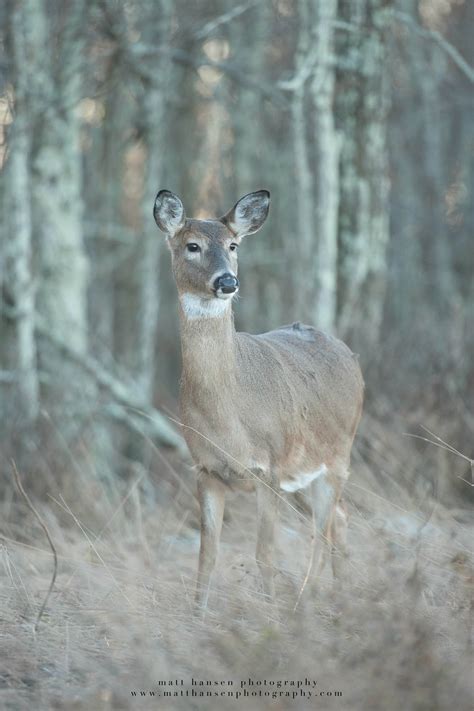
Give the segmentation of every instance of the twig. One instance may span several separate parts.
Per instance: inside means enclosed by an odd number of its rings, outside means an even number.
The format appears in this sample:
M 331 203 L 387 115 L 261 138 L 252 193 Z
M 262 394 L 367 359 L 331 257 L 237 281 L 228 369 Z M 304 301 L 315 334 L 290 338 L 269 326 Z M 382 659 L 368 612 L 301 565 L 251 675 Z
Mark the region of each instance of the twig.
M 316 522 L 315 517 L 314 508 L 313 506 L 312 515 L 312 526 L 313 530 L 312 535 L 311 554 L 306 574 L 302 585 L 299 591 L 295 604 L 293 608 L 293 613 L 295 613 L 299 604 L 300 600 L 305 589 L 311 574 L 314 562 L 315 552 L 316 547 L 317 543 L 316 528 Z
M 418 528 L 416 536 L 415 559 L 412 571 L 406 581 L 408 586 L 412 586 L 416 596 L 415 599 L 416 601 L 421 590 L 421 584 L 419 575 L 420 571 L 420 566 L 419 561 L 423 531 L 430 521 L 434 514 L 438 501 L 438 491 L 437 480 L 435 479 L 432 483 L 433 490 L 432 493 L 433 504 L 428 515 Z
M 403 436 L 406 436 L 420 440 L 433 445 L 446 451 L 452 454 L 456 454 L 470 463 L 473 461 L 465 455 L 462 454 L 454 450 L 448 446 L 435 442 L 428 438 L 423 436 L 406 432 L 402 432 Z
M 58 563 L 57 552 L 48 529 L 40 515 L 33 505 L 22 485 L 17 467 L 15 462 L 12 458 L 11 462 L 16 485 L 21 495 L 29 508 L 35 516 L 43 529 L 53 554 L 53 571 L 49 587 L 37 616 L 34 628 L 35 633 L 37 632 L 39 624 L 54 586 L 57 574 Z
M 313 73 L 315 68 L 318 63 L 323 66 L 328 66 L 328 62 L 321 62 L 317 45 L 314 45 L 304 59 L 296 73 L 290 79 L 277 81 L 278 88 L 285 91 L 296 91 L 302 88 L 306 82 Z
M 474 487 L 474 459 L 470 458 L 462 453 L 451 445 L 446 442 L 437 435 L 424 426 L 420 425 L 422 429 L 436 439 L 438 443 L 426 437 L 410 433 L 403 433 L 404 436 L 408 436 L 425 442 L 433 445 L 459 457 L 464 460 L 470 465 L 471 473 L 471 482 L 460 476 L 457 477 L 472 487 Z
M 397 20 L 405 24 L 413 31 L 420 36 L 434 40 L 441 48 L 449 56 L 459 69 L 471 83 L 474 83 L 474 70 L 462 56 L 457 49 L 444 38 L 438 31 L 426 29 L 417 24 L 415 20 L 408 14 L 397 10 L 392 10 L 392 16 Z
M 202 57 L 197 57 L 190 53 L 178 48 L 170 50 L 168 54 L 171 60 L 179 64 L 190 67 L 197 70 L 204 66 L 213 68 L 224 73 L 231 79 L 242 86 L 253 90 L 257 92 L 266 99 L 272 101 L 282 108 L 289 108 L 290 105 L 283 93 L 276 88 L 270 83 L 253 77 L 235 62 L 214 60 Z M 159 50 L 155 48 L 146 48 L 143 55 L 144 58 L 158 56 Z M 140 54 L 137 59 L 141 59 Z
M 236 6 L 229 11 L 207 22 L 201 29 L 194 33 L 194 37 L 197 39 L 203 39 L 213 32 L 216 29 L 222 25 L 228 23 L 232 20 L 241 15 L 258 4 L 259 0 L 251 0 L 253 1 Z
M 61 494 L 60 495 L 61 502 L 50 495 L 50 498 L 59 506 L 70 515 L 84 536 L 91 549 L 109 574 L 114 583 L 121 594 L 133 610 L 135 609 L 134 605 L 120 586 L 111 569 L 99 552 L 97 548 L 80 521 L 71 509 Z
M 420 425 L 422 429 L 444 445 L 450 452 L 457 455 L 472 464 L 474 460 L 471 459 L 462 453 L 454 447 L 445 441 L 440 437 L 423 425 Z
M 123 41 L 126 34 L 109 20 L 107 27 L 107 33 L 117 44 L 120 49 L 120 60 L 126 64 L 145 84 L 155 84 L 157 75 L 156 68 L 156 61 L 161 58 L 197 70 L 204 66 L 208 66 L 224 73 L 234 81 L 242 86 L 255 90 L 268 100 L 272 100 L 283 108 L 288 108 L 289 105 L 283 94 L 268 83 L 263 82 L 248 75 L 245 70 L 229 61 L 214 61 L 205 57 L 198 57 L 193 53 L 180 48 L 175 48 L 162 45 L 154 45 L 138 42 L 131 45 Z M 118 48 L 113 47 L 110 52 L 115 56 Z

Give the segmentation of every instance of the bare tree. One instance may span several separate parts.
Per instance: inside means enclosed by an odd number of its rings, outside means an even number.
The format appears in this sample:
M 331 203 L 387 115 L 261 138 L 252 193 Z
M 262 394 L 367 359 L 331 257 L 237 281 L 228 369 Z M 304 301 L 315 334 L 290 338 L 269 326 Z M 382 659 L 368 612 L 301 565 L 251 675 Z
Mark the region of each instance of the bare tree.
M 134 197 L 137 214 L 128 219 L 122 207 L 124 216 L 130 228 L 136 228 L 136 240 L 131 249 L 128 258 L 121 262 L 115 272 L 115 337 L 114 352 L 118 363 L 125 371 L 137 396 L 148 405 L 153 403 L 156 376 L 155 359 L 159 311 L 159 258 L 162 247 L 151 217 L 151 207 L 162 180 L 164 161 L 164 130 L 166 123 L 165 104 L 169 73 L 169 59 L 165 56 L 158 59 L 152 54 L 140 63 L 135 92 L 141 111 L 134 116 L 136 131 L 135 141 L 128 148 L 128 159 L 134 163 L 134 179 L 138 183 Z M 165 51 L 170 33 L 171 2 L 160 3 L 148 2 L 142 4 L 136 20 L 146 47 L 151 47 L 157 44 Z M 132 446 L 132 440 L 136 443 L 136 434 L 128 438 L 127 449 L 132 458 L 140 458 L 143 442 Z M 121 42 L 127 42 L 127 33 L 134 27 L 127 27 L 126 18 L 122 14 Z
M 1 180 L 6 190 L 2 190 L 5 239 L 2 245 L 2 308 L 0 317 L 2 336 L 0 343 L 2 368 L 0 375 L 0 382 L 2 389 L 2 422 L 14 426 L 33 423 L 39 411 L 39 393 L 36 357 L 35 324 L 35 300 L 32 267 L 32 249 L 31 200 L 24 198 L 31 194 L 30 157 L 30 139 L 31 127 L 29 121 L 28 86 L 34 78 L 29 63 L 28 39 L 33 29 L 31 22 L 31 2 L 24 7 L 12 2 L 9 8 L 8 35 L 12 65 L 13 99 L 13 124 L 8 136 L 9 147 L 6 168 Z
M 340 143 L 335 126 L 333 109 L 335 78 L 334 68 L 332 60 L 334 52 L 334 23 L 336 19 L 337 5 L 336 1 L 312 3 L 307 0 L 299 0 L 299 27 L 298 44 L 295 57 L 295 75 L 289 87 L 293 92 L 292 109 L 293 146 L 294 144 L 297 207 L 296 218 L 299 257 L 304 259 L 305 275 L 296 291 L 296 312 L 330 332 L 335 328 L 337 289 L 337 223 L 339 198 L 338 173 Z
M 348 337 L 355 348 L 366 354 L 377 344 L 381 328 L 386 280 L 386 252 L 389 234 L 388 211 L 388 187 L 387 118 L 389 103 L 386 64 L 386 30 L 391 0 L 340 0 L 338 17 L 346 26 L 346 30 L 340 33 L 338 44 L 338 83 L 336 113 L 339 127 L 343 137 L 340 160 L 339 242 L 339 265 L 338 330 L 344 337 Z
M 68 342 L 78 353 L 85 354 L 88 348 L 87 301 L 88 265 L 84 249 L 83 235 L 82 168 L 80 138 L 80 124 L 77 110 L 82 94 L 85 3 L 80 0 L 62 9 L 63 29 L 59 37 L 50 21 L 46 4 L 40 0 L 31 6 L 31 22 L 35 29 L 31 37 L 31 62 L 35 72 L 35 86 L 36 110 L 33 115 L 35 132 L 32 160 L 33 225 L 38 274 L 37 300 L 39 313 L 53 335 L 64 338 L 66 333 Z M 89 410 L 91 403 L 90 393 L 86 392 L 84 380 L 43 339 L 39 352 L 41 367 L 45 374 L 42 397 L 44 405 L 67 439 L 77 432 Z

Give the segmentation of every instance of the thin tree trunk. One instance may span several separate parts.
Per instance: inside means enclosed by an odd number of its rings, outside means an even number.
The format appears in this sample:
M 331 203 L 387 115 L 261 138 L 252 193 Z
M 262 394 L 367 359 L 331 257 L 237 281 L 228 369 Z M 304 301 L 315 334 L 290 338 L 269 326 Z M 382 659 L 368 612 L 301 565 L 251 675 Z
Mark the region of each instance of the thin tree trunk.
M 337 239 L 339 196 L 339 161 L 340 143 L 334 120 L 334 100 L 335 76 L 332 60 L 334 53 L 334 25 L 337 15 L 337 0 L 328 0 L 318 3 L 313 22 L 318 57 L 323 58 L 316 65 L 311 87 L 314 110 L 314 121 L 312 129 L 315 143 L 314 164 L 316 190 L 315 197 L 315 217 L 314 226 L 316 239 L 315 262 L 313 257 L 313 272 L 316 290 L 313 298 L 317 325 L 326 330 L 333 331 L 335 327 L 337 288 L 337 258 L 338 250 Z
M 71 4 L 66 11 L 62 33 L 59 39 L 53 36 L 45 2 L 38 0 L 32 4 L 32 21 L 35 27 L 34 44 L 34 64 L 37 82 L 42 87 L 44 107 L 36 117 L 36 149 L 34 155 L 32 193 L 34 197 L 33 221 L 39 272 L 38 287 L 38 311 L 49 325 L 52 333 L 68 340 L 71 346 L 79 353 L 87 353 L 87 304 L 86 295 L 88 272 L 83 242 L 82 219 L 83 215 L 80 137 L 77 109 L 82 89 L 82 61 L 84 0 L 79 0 Z M 44 406 L 61 432 L 68 440 L 77 433 L 94 400 L 85 383 L 44 341 L 40 343 L 40 363 L 45 375 L 42 391 Z
M 448 222 L 446 198 L 454 175 L 469 154 L 468 141 L 460 161 L 456 145 L 462 131 L 460 126 L 453 130 L 450 124 L 457 112 L 454 108 L 448 113 L 442 111 L 445 88 L 449 81 L 448 64 L 439 46 L 431 41 L 421 40 L 408 23 L 399 35 L 397 51 L 405 60 L 392 69 L 394 87 L 400 87 L 394 98 L 390 137 L 391 159 L 394 186 L 391 204 L 392 236 L 389 259 L 391 275 L 386 308 L 387 321 L 392 324 L 392 341 L 399 340 L 392 350 L 396 353 L 396 345 L 409 354 L 407 366 L 414 371 L 427 373 L 446 372 L 459 367 L 463 352 L 463 308 L 459 283 L 456 279 L 453 261 L 456 250 L 449 245 L 452 237 Z M 418 3 L 413 0 L 404 0 L 402 6 L 404 13 L 418 23 Z M 443 378 L 443 389 L 453 382 L 451 378 Z
M 123 202 L 123 174 L 124 158 L 131 115 L 130 98 L 125 86 L 120 65 L 112 61 L 108 78 L 108 92 L 104 100 L 104 119 L 100 124 L 89 129 L 89 136 L 92 143 L 86 164 L 87 173 L 84 177 L 85 200 L 92 218 L 88 228 L 88 249 L 90 269 L 90 283 L 88 303 L 88 317 L 91 324 L 89 350 L 102 366 L 121 378 L 127 373 L 118 373 L 114 353 L 114 273 L 120 263 L 126 263 L 134 245 L 130 234 L 128 245 L 119 219 Z M 102 481 L 115 481 L 121 462 L 121 441 L 123 428 L 107 416 L 108 403 L 100 409 L 94 420 L 93 436 L 95 461 Z
M 333 331 L 335 326 L 337 286 L 337 232 L 339 140 L 333 119 L 334 85 L 334 70 L 332 65 L 334 24 L 337 10 L 337 0 L 322 3 L 300 0 L 299 9 L 300 21 L 292 102 L 292 130 L 294 153 L 296 185 L 296 221 L 297 229 L 296 242 L 293 246 L 296 308 L 299 318 L 307 320 L 328 331 Z
M 159 296 L 159 270 L 160 254 L 165 247 L 162 237 L 158 234 L 152 215 L 154 200 L 160 187 L 163 167 L 163 155 L 165 115 L 165 95 L 169 73 L 168 59 L 162 59 L 158 68 L 156 62 L 148 67 L 144 64 L 141 91 L 142 98 L 141 111 L 138 121 L 140 144 L 136 148 L 144 157 L 138 219 L 139 229 L 136 245 L 127 261 L 117 270 L 115 287 L 116 301 L 115 328 L 115 354 L 119 365 L 124 367 L 138 397 L 149 406 L 153 403 L 155 388 L 156 360 L 156 345 L 158 334 Z M 166 41 L 171 13 L 171 6 L 169 2 L 160 5 L 150 3 L 143 7 L 147 12 L 147 21 L 143 23 L 144 41 L 150 44 L 156 42 L 156 26 L 160 28 L 160 41 L 163 47 Z M 138 444 L 135 438 L 129 438 L 125 446 L 129 459 L 143 459 L 143 441 Z
M 278 171 L 272 171 L 272 163 L 277 152 L 272 131 L 269 125 L 268 107 L 260 93 L 251 88 L 241 87 L 237 92 L 234 84 L 227 85 L 226 101 L 228 125 L 232 136 L 232 144 L 226 156 L 230 162 L 232 180 L 228 180 L 224 169 L 221 182 L 223 190 L 222 210 L 228 210 L 242 195 L 261 188 L 268 188 L 275 195 L 266 232 L 244 242 L 240 254 L 242 281 L 242 299 L 236 303 L 235 310 L 237 327 L 244 323 L 246 329 L 258 332 L 269 328 L 269 324 L 279 324 L 281 316 L 281 292 L 278 286 L 278 265 L 271 264 L 271 256 L 277 252 L 283 235 L 270 232 L 272 222 L 276 224 L 279 207 L 283 201 L 283 190 L 276 190 L 271 183 L 279 179 Z M 229 26 L 229 34 L 231 53 L 229 59 L 242 69 L 247 76 L 254 78 L 266 71 L 266 38 L 271 36 L 272 13 L 267 3 L 260 3 L 251 9 L 248 16 Z M 263 309 L 256 307 L 263 302 L 268 308 Z M 226 190 L 225 185 L 230 185 L 232 190 Z
M 35 421 L 39 410 L 39 394 L 34 331 L 34 318 L 35 302 L 32 270 L 31 223 L 31 195 L 29 173 L 30 137 L 29 114 L 27 100 L 29 82 L 32 78 L 29 71 L 27 46 L 30 3 L 23 7 L 16 3 L 11 3 L 9 15 L 10 23 L 9 28 L 10 54 L 13 64 L 14 108 L 14 122 L 8 138 L 8 158 L 5 174 L 1 177 L 4 182 L 3 212 L 5 223 L 5 240 L 2 246 L 2 310 L 0 319 L 2 334 L 0 345 L 3 377 L 0 381 L 3 392 L 1 399 L 2 405 L 1 421 L 11 427 L 30 425 Z
M 387 19 L 386 10 L 391 0 L 339 0 L 339 19 L 358 28 L 341 34 L 337 61 L 342 61 L 338 75 L 338 89 L 337 116 L 343 139 L 340 164 L 339 255 L 339 280 L 338 329 L 340 334 L 349 340 L 352 346 L 364 354 L 372 353 L 379 339 L 382 320 L 386 281 L 386 252 L 389 234 L 388 211 L 388 191 L 387 120 L 388 100 L 385 41 L 384 36 Z

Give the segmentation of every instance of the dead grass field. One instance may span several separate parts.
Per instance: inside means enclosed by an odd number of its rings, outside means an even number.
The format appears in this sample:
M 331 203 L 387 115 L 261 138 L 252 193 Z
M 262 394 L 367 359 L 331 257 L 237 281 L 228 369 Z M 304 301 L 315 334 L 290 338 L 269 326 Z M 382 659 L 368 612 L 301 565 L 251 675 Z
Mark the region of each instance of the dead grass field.
M 272 605 L 263 598 L 253 557 L 255 535 L 254 496 L 230 495 L 219 564 L 205 621 L 192 617 L 192 595 L 198 548 L 198 515 L 192 471 L 181 465 L 170 479 L 169 466 L 161 464 L 111 488 L 89 474 L 65 473 L 63 490 L 52 491 L 38 506 L 54 540 L 59 559 L 58 578 L 37 632 L 33 632 L 35 618 L 48 587 L 52 568 L 52 556 L 40 526 L 13 490 L 6 492 L 2 505 L 0 586 L 0 708 L 5 709 L 286 709 L 427 710 L 472 708 L 472 658 L 469 644 L 470 628 L 472 521 L 462 502 L 445 506 L 438 492 L 418 484 L 422 467 L 444 468 L 443 454 L 384 428 L 366 417 L 356 447 L 352 475 L 345 496 L 349 511 L 349 556 L 342 588 L 334 590 L 328 565 L 317 586 L 311 581 L 304 591 L 297 611 L 292 611 L 306 572 L 310 551 L 310 526 L 284 505 L 279 540 L 278 604 Z M 263 696 L 162 697 L 163 691 L 190 690 L 192 680 L 233 681 L 232 685 L 204 687 L 205 692 L 245 692 L 261 692 Z M 283 682 L 316 681 L 311 698 L 285 696 L 301 691 Z M 464 471 L 456 459 L 448 459 L 453 477 Z M 183 679 L 184 686 L 164 687 L 159 682 Z

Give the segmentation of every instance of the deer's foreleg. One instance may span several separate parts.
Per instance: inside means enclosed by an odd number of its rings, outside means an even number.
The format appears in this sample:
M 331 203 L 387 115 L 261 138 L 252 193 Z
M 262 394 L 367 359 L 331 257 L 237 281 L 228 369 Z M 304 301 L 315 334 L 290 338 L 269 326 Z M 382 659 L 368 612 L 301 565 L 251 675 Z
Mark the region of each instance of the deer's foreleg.
M 198 496 L 201 512 L 201 536 L 196 595 L 196 602 L 199 608 L 203 609 L 207 607 L 211 574 L 215 566 L 218 550 L 223 518 L 225 501 L 225 485 L 217 477 L 202 470 L 198 478 Z
M 274 566 L 273 562 L 274 550 L 275 529 L 278 516 L 278 497 L 276 493 L 276 488 L 277 482 L 271 478 L 267 478 L 257 483 L 257 536 L 256 559 L 263 581 L 263 588 L 266 595 L 273 599 L 275 595 L 274 582 L 273 576 L 274 572 Z

